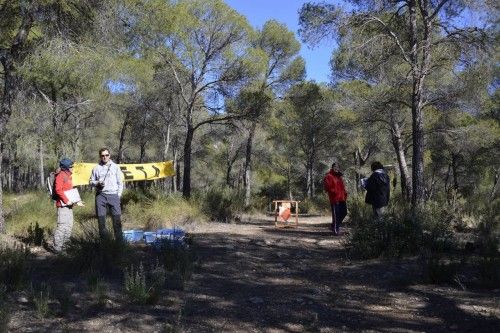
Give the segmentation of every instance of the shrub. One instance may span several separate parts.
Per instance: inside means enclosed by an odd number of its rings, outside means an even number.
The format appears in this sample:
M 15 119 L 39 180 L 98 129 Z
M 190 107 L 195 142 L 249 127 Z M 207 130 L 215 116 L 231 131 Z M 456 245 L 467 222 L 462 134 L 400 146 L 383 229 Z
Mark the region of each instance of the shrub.
M 42 246 L 45 241 L 45 228 L 40 227 L 38 222 L 36 222 L 34 226 L 31 223 L 27 230 L 27 236 L 22 240 L 26 243 L 32 245 L 38 246 Z
M 200 203 L 203 213 L 207 215 L 211 221 L 231 222 L 236 217 L 242 213 L 244 209 L 244 201 L 242 193 L 226 187 L 221 189 L 217 188 L 212 188 L 200 195 L 197 199 Z
M 152 283 L 147 283 L 147 273 L 144 269 L 142 262 L 141 262 L 136 270 L 133 265 L 124 271 L 124 290 L 129 298 L 131 303 L 144 304 L 153 304 L 157 302 L 162 285 L 161 281 L 157 280 L 162 278 L 157 275 L 161 274 L 161 270 L 157 267 L 151 271 L 155 272 L 154 278 Z M 163 281 L 164 283 L 164 276 Z
M 326 196 L 320 196 L 310 199 L 306 198 L 299 203 L 299 213 L 310 214 L 321 214 L 330 213 L 330 204 Z
M 50 289 L 46 284 L 42 283 L 39 288 L 35 289 L 36 288 L 31 287 L 31 296 L 36 312 L 38 318 L 41 319 L 46 318 L 50 313 L 49 303 Z
M 202 221 L 206 219 L 198 206 L 186 200 L 179 195 L 156 195 L 158 196 L 145 198 L 144 201 L 131 202 L 124 208 L 123 219 L 127 226 L 139 228 L 144 228 L 147 230 L 153 230 L 164 227 L 171 227 L 180 225 L 184 225 L 192 221 Z
M 386 214 L 379 218 L 373 218 L 366 208 L 360 207 L 360 200 L 355 200 L 351 208 L 351 219 L 353 227 L 348 246 L 353 254 L 366 258 L 383 256 L 392 257 L 399 257 L 418 253 L 423 249 L 432 253 L 440 253 L 454 248 L 454 243 L 450 219 L 445 206 L 430 202 L 413 212 L 409 206 L 396 203 L 391 205 Z
M 106 293 L 106 286 L 103 279 L 98 275 L 93 272 L 92 271 L 88 277 L 87 282 L 87 283 L 91 291 L 95 296 L 98 305 L 100 306 L 104 306 L 108 298 L 107 294 Z
M 2 263 L 0 266 L 0 281 L 6 286 L 7 290 L 15 290 L 21 287 L 25 283 L 28 273 L 28 261 L 30 254 L 29 250 L 27 247 L 20 245 L 14 245 L 10 246 L 0 246 L 0 262 Z
M 126 265 L 130 257 L 131 250 L 126 242 L 118 241 L 109 238 L 101 239 L 94 231 L 89 231 L 81 236 L 72 237 L 66 246 L 66 259 L 68 262 L 68 268 L 82 272 L 87 271 L 99 272 L 104 274 L 108 274 L 118 272 Z

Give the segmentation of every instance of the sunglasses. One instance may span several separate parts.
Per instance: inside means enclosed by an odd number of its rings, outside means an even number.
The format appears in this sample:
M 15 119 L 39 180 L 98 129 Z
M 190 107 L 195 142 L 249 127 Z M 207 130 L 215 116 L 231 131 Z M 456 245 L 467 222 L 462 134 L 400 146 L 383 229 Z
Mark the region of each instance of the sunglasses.
M 111 155 L 108 154 L 104 154 L 100 155 L 100 157 L 107 157 Z

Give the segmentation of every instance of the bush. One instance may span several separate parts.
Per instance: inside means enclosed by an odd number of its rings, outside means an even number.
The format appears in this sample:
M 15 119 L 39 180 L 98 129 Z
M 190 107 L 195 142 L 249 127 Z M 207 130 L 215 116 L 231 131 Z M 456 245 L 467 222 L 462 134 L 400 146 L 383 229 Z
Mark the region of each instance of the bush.
M 88 277 L 87 281 L 90 291 L 94 294 L 96 299 L 99 306 L 104 306 L 108 298 L 107 294 L 106 293 L 106 286 L 104 280 L 98 275 L 93 272 L 91 272 Z
M 353 227 L 348 245 L 353 254 L 365 258 L 370 258 L 382 256 L 391 257 L 399 257 L 418 253 L 423 249 L 432 253 L 439 253 L 453 249 L 454 243 L 450 219 L 445 206 L 430 202 L 414 212 L 406 205 L 398 203 L 392 204 L 385 215 L 375 219 L 366 207 L 361 207 L 360 200 L 354 200 L 350 210 Z
M 126 242 L 107 238 L 102 240 L 94 231 L 89 231 L 80 236 L 72 237 L 66 246 L 66 256 L 65 258 L 68 262 L 68 268 L 82 272 L 99 272 L 105 274 L 109 274 L 121 271 L 126 265 L 131 255 L 131 250 L 129 246 Z
M 179 195 L 156 195 L 148 194 L 148 196 L 140 197 L 144 200 L 136 202 L 132 200 L 125 206 L 123 214 L 123 220 L 129 227 L 143 228 L 147 230 L 184 225 L 192 221 L 202 221 L 206 219 L 198 207 L 183 198 Z
M 201 194 L 196 200 L 199 201 L 203 213 L 207 215 L 211 221 L 231 222 L 244 211 L 244 199 L 242 193 L 226 187 L 221 189 L 217 188 L 211 188 L 206 192 Z
M 28 228 L 27 233 L 27 237 L 23 238 L 23 242 L 24 242 L 31 245 L 38 246 L 42 246 L 45 242 L 46 241 L 45 236 L 45 228 L 40 227 L 38 222 L 37 221 L 33 227 L 32 223 Z
M 299 203 L 299 213 L 310 214 L 323 214 L 327 213 L 330 214 L 331 207 L 328 198 L 325 196 L 320 196 L 310 199 L 306 198 Z
M 31 296 L 33 304 L 34 304 L 37 316 L 40 319 L 46 318 L 50 313 L 49 303 L 50 289 L 46 284 L 42 283 L 39 288 L 35 289 L 36 288 L 31 287 Z
M 142 304 L 153 304 L 157 302 L 161 289 L 165 280 L 164 271 L 158 266 L 151 270 L 151 274 L 152 278 L 149 279 L 153 282 L 147 283 L 147 274 L 141 262 L 136 270 L 133 265 L 124 271 L 124 290 L 129 298 L 131 303 Z
M 26 281 L 28 273 L 28 261 L 30 254 L 29 250 L 27 247 L 20 245 L 13 245 L 11 246 L 0 246 L 0 280 L 8 290 L 15 290 L 20 288 Z

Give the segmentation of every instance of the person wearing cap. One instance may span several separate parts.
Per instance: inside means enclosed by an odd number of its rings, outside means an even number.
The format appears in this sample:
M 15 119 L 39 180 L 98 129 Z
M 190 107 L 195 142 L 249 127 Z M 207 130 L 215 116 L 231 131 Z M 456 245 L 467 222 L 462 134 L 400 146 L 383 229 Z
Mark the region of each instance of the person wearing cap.
M 65 191 L 71 190 L 73 188 L 72 181 L 72 175 L 73 161 L 67 158 L 63 158 L 59 164 L 59 169 L 56 173 L 54 190 L 57 198 L 56 202 L 57 212 L 57 225 L 54 233 L 53 248 L 54 251 L 59 252 L 63 250 L 65 244 L 69 239 L 71 235 L 73 226 L 73 205 L 83 206 L 83 202 L 73 202 L 66 196 Z
M 100 163 L 93 168 L 89 182 L 90 185 L 96 188 L 96 197 L 95 201 L 96 209 L 96 213 L 98 221 L 98 228 L 101 239 L 108 238 L 109 234 L 106 228 L 106 219 L 108 206 L 112 216 L 114 235 L 116 240 L 123 240 L 121 220 L 121 211 L 120 200 L 123 190 L 122 172 L 119 166 L 111 160 L 110 152 L 108 148 L 101 148 L 99 151 Z

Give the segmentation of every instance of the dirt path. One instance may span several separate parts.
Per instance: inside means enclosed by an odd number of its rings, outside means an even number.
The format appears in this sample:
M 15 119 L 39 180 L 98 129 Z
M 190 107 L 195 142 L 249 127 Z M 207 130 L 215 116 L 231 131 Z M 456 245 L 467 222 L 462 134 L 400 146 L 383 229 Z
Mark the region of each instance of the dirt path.
M 328 232 L 326 218 L 302 218 L 298 229 L 275 229 L 270 218 L 262 216 L 239 224 L 224 224 L 212 223 L 193 230 L 199 251 L 201 266 L 197 269 L 189 286 L 180 320 L 181 330 L 188 332 L 409 332 L 495 332 L 500 326 L 499 291 L 465 291 L 452 286 L 447 287 L 418 284 L 420 271 L 416 260 L 408 260 L 391 263 L 377 261 L 351 262 L 347 257 L 342 245 L 345 237 L 334 237 Z

